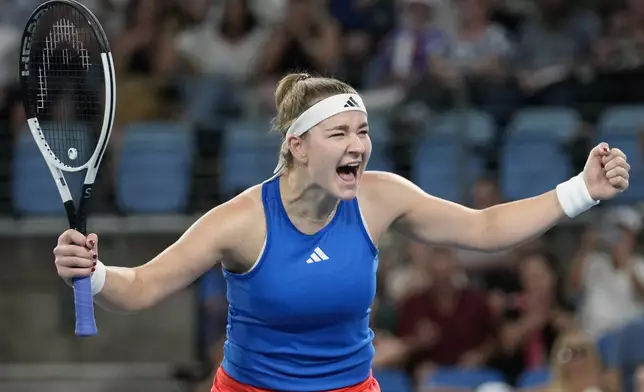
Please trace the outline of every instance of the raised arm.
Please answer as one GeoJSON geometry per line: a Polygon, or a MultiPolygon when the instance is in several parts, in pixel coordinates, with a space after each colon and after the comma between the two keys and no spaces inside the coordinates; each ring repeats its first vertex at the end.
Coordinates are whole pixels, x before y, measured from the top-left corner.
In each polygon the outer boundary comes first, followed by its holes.
{"type": "Polygon", "coordinates": [[[581,174],[558,186],[557,189],[535,197],[499,205],[482,210],[476,210],[430,196],[410,182],[396,175],[385,173],[375,174],[378,178],[374,186],[380,187],[381,200],[394,214],[391,226],[398,231],[421,242],[451,245],[485,251],[493,251],[515,246],[544,232],[560,221],[566,215],[573,217],[596,204],[595,200],[608,200],[627,188],[630,168],[623,153],[618,149],[609,149],[604,142],[592,150],[584,170],[581,174]]]}
{"type": "Polygon", "coordinates": [[[98,259],[98,237],[94,234],[90,234],[86,237],[74,230],[68,230],[61,235],[54,251],[57,270],[59,275],[68,281],[73,277],[92,275],[92,289],[97,303],[106,308],[117,311],[134,311],[151,306],[168,296],[186,287],[218,262],[235,247],[237,239],[241,238],[247,222],[251,221],[249,212],[253,203],[249,196],[242,194],[236,198],[211,210],[196,222],[173,244],[149,262],[138,267],[132,268],[105,266],[98,259]]]}

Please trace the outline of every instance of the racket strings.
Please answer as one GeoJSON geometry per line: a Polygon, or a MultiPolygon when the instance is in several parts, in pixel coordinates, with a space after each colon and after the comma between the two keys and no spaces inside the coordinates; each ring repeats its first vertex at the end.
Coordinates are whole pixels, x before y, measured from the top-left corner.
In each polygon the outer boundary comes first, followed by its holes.
{"type": "Polygon", "coordinates": [[[27,89],[46,141],[53,155],[65,165],[73,168],[83,166],[92,157],[102,129],[104,114],[104,78],[103,67],[99,48],[92,30],[84,16],[76,10],[69,7],[59,6],[47,13],[34,32],[30,62],[30,73],[27,89]]]}

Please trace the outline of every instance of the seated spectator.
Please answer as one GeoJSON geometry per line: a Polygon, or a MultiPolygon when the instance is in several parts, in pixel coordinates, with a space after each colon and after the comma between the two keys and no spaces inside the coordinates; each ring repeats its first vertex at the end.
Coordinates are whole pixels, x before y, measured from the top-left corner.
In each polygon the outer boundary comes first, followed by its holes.
{"type": "Polygon", "coordinates": [[[604,390],[613,390],[611,389],[602,389],[605,385],[601,361],[595,344],[590,337],[580,331],[571,331],[560,336],[555,343],[554,347],[551,354],[550,365],[552,376],[549,386],[543,392],[598,392],[604,390]]]}
{"type": "Polygon", "coordinates": [[[508,75],[507,60],[511,48],[504,29],[499,25],[491,23],[489,19],[490,9],[489,0],[458,0],[458,27],[455,39],[449,49],[432,57],[430,68],[430,91],[440,92],[441,98],[437,95],[433,98],[444,102],[434,101],[431,106],[446,104],[447,108],[455,104],[455,90],[466,86],[471,104],[491,113],[500,123],[507,119],[512,110],[513,96],[505,84],[508,75]]]}
{"type": "Polygon", "coordinates": [[[570,271],[570,287],[581,301],[580,317],[582,326],[587,333],[596,338],[619,327],[644,314],[644,301],[642,300],[644,292],[644,257],[635,253],[636,240],[642,224],[640,215],[628,206],[608,211],[604,219],[605,225],[599,228],[598,234],[592,228],[584,235],[581,246],[574,257],[570,271]]]}
{"type": "Polygon", "coordinates": [[[363,88],[364,70],[370,59],[376,52],[382,40],[392,29],[395,19],[394,0],[360,0],[356,1],[338,0],[329,0],[330,12],[339,23],[342,30],[342,46],[343,56],[340,73],[349,84],[359,89],[363,88]]]}
{"type": "Polygon", "coordinates": [[[289,0],[285,12],[283,20],[274,29],[268,39],[261,55],[262,61],[259,67],[262,76],[274,79],[287,72],[299,70],[308,72],[312,74],[329,75],[335,71],[340,52],[340,31],[335,21],[326,14],[314,0],[289,0]]]}
{"type": "Polygon", "coordinates": [[[339,27],[333,18],[328,15],[320,3],[314,0],[288,0],[282,20],[274,27],[260,53],[261,61],[258,65],[257,74],[260,84],[259,94],[256,98],[259,107],[255,110],[261,114],[270,113],[274,110],[274,98],[275,82],[280,76],[289,72],[297,71],[329,76],[336,73],[341,59],[341,36],[339,27]]]}
{"type": "Polygon", "coordinates": [[[591,11],[579,9],[568,0],[538,0],[539,17],[528,19],[522,30],[520,41],[516,53],[517,79],[524,104],[533,105],[556,105],[569,106],[575,103],[576,91],[573,81],[578,68],[588,60],[591,46],[600,33],[600,21],[591,11]]]}
{"type": "Polygon", "coordinates": [[[221,76],[225,79],[246,82],[251,78],[258,64],[258,52],[266,40],[266,33],[249,7],[248,0],[226,0],[223,6],[222,13],[217,24],[203,23],[190,30],[182,33],[176,38],[174,47],[178,55],[188,69],[199,75],[212,75],[221,76]]]}
{"type": "Polygon", "coordinates": [[[169,86],[168,64],[162,58],[166,46],[171,44],[171,40],[174,35],[175,29],[173,21],[166,12],[165,3],[152,0],[133,0],[128,3],[123,30],[119,36],[114,40],[113,49],[115,69],[119,83],[117,93],[118,108],[116,115],[115,124],[119,127],[131,122],[157,120],[165,116],[170,112],[167,107],[167,101],[164,92],[169,86]]]}
{"type": "Polygon", "coordinates": [[[468,288],[459,271],[452,251],[444,248],[434,248],[430,262],[426,264],[431,280],[429,288],[405,300],[400,307],[397,334],[407,347],[405,358],[411,370],[416,374],[418,381],[423,380],[436,366],[461,366],[471,368],[485,366],[496,349],[496,324],[487,305],[486,293],[468,288]]]}
{"type": "Polygon", "coordinates": [[[582,91],[583,95],[580,97],[582,114],[589,122],[595,122],[597,118],[597,113],[609,105],[638,103],[644,100],[644,92],[639,87],[644,81],[644,0],[628,0],[625,7],[620,7],[612,11],[609,15],[602,35],[593,48],[594,79],[582,91]]]}
{"type": "Polygon", "coordinates": [[[508,296],[504,320],[500,333],[500,350],[499,355],[493,359],[493,366],[504,372],[509,382],[515,383],[517,378],[523,371],[538,368],[546,365],[555,341],[561,333],[569,330],[574,326],[572,308],[565,300],[557,276],[556,267],[559,263],[552,254],[538,251],[527,251],[519,256],[517,268],[521,287],[521,292],[508,296]]]}

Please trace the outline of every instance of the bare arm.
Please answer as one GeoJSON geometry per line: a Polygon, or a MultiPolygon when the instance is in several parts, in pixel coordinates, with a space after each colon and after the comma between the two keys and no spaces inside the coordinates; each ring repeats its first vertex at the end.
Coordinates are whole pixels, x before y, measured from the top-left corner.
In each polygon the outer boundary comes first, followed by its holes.
{"type": "Polygon", "coordinates": [[[555,190],[536,197],[499,205],[482,210],[475,210],[428,195],[411,182],[395,174],[380,172],[372,172],[374,187],[380,188],[376,191],[380,196],[388,211],[393,211],[392,227],[403,234],[423,243],[456,246],[485,251],[496,251],[517,245],[541,234],[557,223],[565,214],[559,205],[555,190]]]}
{"type": "MultiPolygon", "coordinates": [[[[247,195],[243,194],[236,198],[211,210],[196,222],[172,245],[146,264],[133,268],[116,267],[112,266],[106,267],[104,286],[94,297],[95,301],[103,307],[117,311],[134,311],[152,306],[168,296],[186,287],[218,262],[233,249],[252,216],[248,211],[253,202],[247,195]]],[[[60,237],[55,253],[58,272],[61,277],[88,276],[92,261],[92,253],[98,253],[98,239],[95,234],[89,234],[86,239],[81,233],[69,230],[60,237]]]]}
{"type": "Polygon", "coordinates": [[[152,306],[168,296],[186,287],[221,260],[234,246],[236,240],[243,231],[244,224],[247,220],[250,200],[244,194],[213,209],[196,222],[172,245],[146,264],[133,268],[107,267],[107,275],[104,287],[95,298],[96,302],[107,308],[130,311],[152,306]]]}

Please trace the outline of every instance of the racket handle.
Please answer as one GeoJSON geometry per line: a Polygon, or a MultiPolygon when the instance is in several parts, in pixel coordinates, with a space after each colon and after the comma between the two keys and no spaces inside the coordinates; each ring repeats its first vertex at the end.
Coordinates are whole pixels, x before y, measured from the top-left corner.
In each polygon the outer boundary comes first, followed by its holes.
{"type": "Polygon", "coordinates": [[[97,335],[97,330],[94,313],[94,308],[91,284],[91,277],[85,277],[81,278],[74,278],[73,283],[75,310],[75,318],[76,322],[75,335],[84,337],[97,335]]]}

